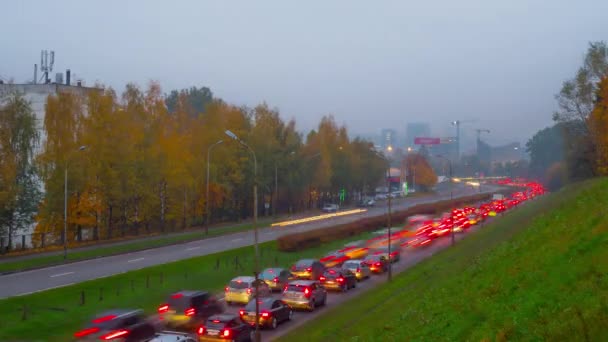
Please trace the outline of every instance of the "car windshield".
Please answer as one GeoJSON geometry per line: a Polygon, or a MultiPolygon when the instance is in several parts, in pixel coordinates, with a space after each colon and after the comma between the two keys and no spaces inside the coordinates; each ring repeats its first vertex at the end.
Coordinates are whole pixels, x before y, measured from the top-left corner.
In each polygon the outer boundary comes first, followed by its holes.
{"type": "Polygon", "coordinates": [[[229,285],[230,288],[237,289],[245,289],[249,288],[249,283],[241,281],[231,281],[229,285]]]}

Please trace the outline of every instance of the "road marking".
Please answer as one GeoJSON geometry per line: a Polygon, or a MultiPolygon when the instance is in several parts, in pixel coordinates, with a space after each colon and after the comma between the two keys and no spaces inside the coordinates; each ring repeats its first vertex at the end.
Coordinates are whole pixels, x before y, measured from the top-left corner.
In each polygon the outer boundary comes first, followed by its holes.
{"type": "Polygon", "coordinates": [[[75,284],[77,283],[71,282],[73,283],[69,283],[52,287],[47,288],[39,290],[14,295],[14,297],[20,296],[24,296],[28,295],[45,291],[60,288],[70,286],[75,284]]]}
{"type": "Polygon", "coordinates": [[[129,263],[136,262],[140,261],[145,259],[142,257],[140,258],[138,258],[126,261],[129,263]]]}
{"type": "Polygon", "coordinates": [[[237,239],[233,239],[230,241],[235,242],[243,240],[243,238],[235,238],[237,239]]]}
{"type": "Polygon", "coordinates": [[[186,251],[196,250],[197,249],[201,248],[201,246],[194,246],[196,247],[191,247],[186,249],[186,251]]]}
{"type": "Polygon", "coordinates": [[[64,272],[66,273],[62,273],[49,276],[52,278],[59,277],[67,275],[73,274],[76,272],[64,272]]]}

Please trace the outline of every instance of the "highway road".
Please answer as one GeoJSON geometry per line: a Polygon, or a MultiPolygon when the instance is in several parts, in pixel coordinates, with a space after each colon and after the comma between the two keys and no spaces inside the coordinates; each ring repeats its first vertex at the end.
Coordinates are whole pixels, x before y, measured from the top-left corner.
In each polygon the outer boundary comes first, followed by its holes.
{"type": "MultiPolygon", "coordinates": [[[[226,250],[253,245],[253,235],[250,231],[221,236],[208,239],[124,254],[82,261],[73,263],[0,276],[0,299],[28,294],[71,285],[81,282],[114,275],[147,267],[219,252],[226,250]]],[[[362,217],[380,215],[386,212],[386,205],[380,203],[375,207],[369,209],[366,213],[338,217],[330,219],[280,228],[263,228],[259,230],[259,242],[272,241],[283,235],[298,232],[354,221],[362,217]]],[[[436,195],[428,197],[408,198],[395,201],[392,210],[401,210],[417,204],[434,202],[451,198],[449,188],[444,186],[436,195]]],[[[478,190],[459,185],[454,187],[454,198],[478,193],[478,190]]],[[[481,190],[490,193],[496,191],[497,187],[484,185],[481,190]]]]}

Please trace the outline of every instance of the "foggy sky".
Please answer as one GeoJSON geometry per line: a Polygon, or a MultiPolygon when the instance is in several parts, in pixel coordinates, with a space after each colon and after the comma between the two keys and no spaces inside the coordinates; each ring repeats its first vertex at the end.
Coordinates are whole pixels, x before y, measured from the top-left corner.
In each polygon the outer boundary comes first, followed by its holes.
{"type": "Polygon", "coordinates": [[[431,122],[434,135],[445,136],[453,132],[448,123],[453,120],[478,119],[478,123],[463,125],[464,133],[472,136],[474,127],[493,130],[486,138],[490,143],[525,142],[539,129],[551,124],[551,114],[556,108],[554,97],[564,79],[571,77],[580,65],[589,41],[608,40],[608,0],[530,0],[322,1],[253,0],[245,1],[68,1],[64,0],[44,1],[12,0],[0,4],[0,78],[22,83],[33,79],[33,64],[39,62],[41,48],[56,51],[55,73],[69,68],[88,85],[100,82],[121,91],[128,81],[145,87],[150,80],[158,80],[165,91],[193,86],[209,86],[217,96],[235,104],[252,106],[263,101],[279,108],[284,119],[295,118],[301,131],[312,129],[323,115],[331,113],[355,134],[379,134],[381,128],[393,128],[402,134],[408,121],[431,122]]]}

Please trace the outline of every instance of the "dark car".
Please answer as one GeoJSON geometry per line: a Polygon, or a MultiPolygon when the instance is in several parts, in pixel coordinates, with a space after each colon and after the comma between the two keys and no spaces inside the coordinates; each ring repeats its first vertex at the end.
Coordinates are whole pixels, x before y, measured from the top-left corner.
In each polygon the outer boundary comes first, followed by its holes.
{"type": "Polygon", "coordinates": [[[368,255],[367,257],[363,259],[363,262],[367,264],[372,272],[377,273],[382,273],[388,270],[388,260],[385,256],[381,255],[368,255]]]}
{"type": "MultiPolygon", "coordinates": [[[[258,301],[259,317],[259,323],[260,327],[265,327],[275,329],[278,324],[292,319],[293,312],[291,308],[280,300],[271,298],[263,298],[258,301]]],[[[240,316],[243,321],[251,326],[255,327],[256,317],[256,303],[254,299],[245,306],[245,308],[239,311],[240,316]]]]}
{"type": "Polygon", "coordinates": [[[77,341],[90,341],[109,340],[119,342],[134,342],[154,338],[158,327],[150,321],[146,320],[142,310],[117,309],[107,311],[95,317],[81,330],[73,334],[77,341]]]}
{"type": "Polygon", "coordinates": [[[269,286],[272,291],[282,291],[289,281],[293,280],[293,276],[289,270],[282,268],[267,268],[260,273],[259,278],[263,280],[269,286]]]}
{"type": "Polygon", "coordinates": [[[254,332],[249,325],[243,322],[237,315],[231,314],[220,314],[209,317],[203,326],[201,326],[196,330],[200,341],[211,341],[226,340],[238,342],[249,342],[254,340],[254,332]]]}
{"type": "Polygon", "coordinates": [[[318,281],[306,280],[297,280],[289,283],[283,293],[282,301],[293,308],[303,308],[312,311],[318,306],[325,305],[327,298],[327,291],[318,281]]]}
{"type": "Polygon", "coordinates": [[[338,290],[344,292],[356,287],[357,279],[355,274],[348,269],[334,268],[330,268],[320,277],[320,281],[323,286],[328,289],[338,290]]]}
{"type": "Polygon", "coordinates": [[[222,313],[224,309],[223,305],[219,302],[215,296],[205,291],[180,291],[170,295],[165,304],[162,304],[158,309],[159,318],[169,327],[182,330],[182,329],[193,330],[205,322],[208,317],[212,315],[222,313]]]}
{"type": "Polygon", "coordinates": [[[299,261],[291,267],[291,272],[293,276],[299,279],[318,280],[319,278],[324,272],[326,268],[320,261],[313,259],[304,259],[299,261]]]}

